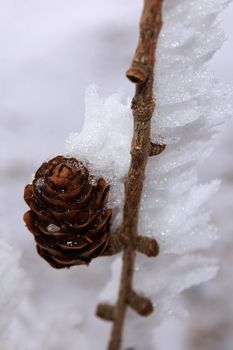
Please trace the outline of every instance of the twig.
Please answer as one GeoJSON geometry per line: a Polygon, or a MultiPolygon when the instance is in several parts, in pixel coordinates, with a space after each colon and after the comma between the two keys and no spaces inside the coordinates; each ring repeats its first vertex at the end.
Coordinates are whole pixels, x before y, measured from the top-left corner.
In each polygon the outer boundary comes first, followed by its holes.
{"type": "Polygon", "coordinates": [[[123,217],[123,221],[120,232],[128,238],[128,243],[123,253],[123,261],[119,291],[117,302],[115,306],[104,304],[99,305],[97,309],[97,314],[105,319],[113,321],[110,341],[108,346],[108,350],[119,350],[120,348],[124,322],[127,305],[130,306],[141,315],[146,316],[154,310],[151,301],[143,296],[139,295],[133,290],[132,283],[134,270],[135,256],[135,250],[139,251],[149,256],[156,256],[159,250],[157,242],[150,238],[139,236],[137,231],[140,203],[147,161],[149,156],[156,155],[163,151],[165,147],[151,143],[151,120],[155,105],[153,97],[153,84],[155,52],[158,37],[162,23],[162,0],[144,0],[144,6],[140,23],[140,29],[139,42],[130,68],[126,74],[129,79],[136,84],[136,90],[135,95],[132,101],[132,106],[134,121],[134,130],[131,148],[131,162],[128,174],[125,183],[125,201],[123,217]]]}

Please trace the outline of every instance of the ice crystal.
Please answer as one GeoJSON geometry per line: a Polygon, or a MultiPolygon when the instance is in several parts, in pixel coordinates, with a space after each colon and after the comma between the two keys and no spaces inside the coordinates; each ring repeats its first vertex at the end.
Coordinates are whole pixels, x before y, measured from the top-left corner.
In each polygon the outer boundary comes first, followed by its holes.
{"type": "MultiPolygon", "coordinates": [[[[206,184],[199,184],[197,166],[202,166],[212,150],[214,137],[219,130],[219,126],[227,119],[231,112],[226,99],[228,89],[218,82],[212,73],[208,71],[207,62],[221,46],[224,37],[216,19],[217,15],[230,2],[226,0],[215,1],[211,0],[180,1],[166,0],[164,4],[162,31],[158,42],[154,91],[156,99],[156,109],[152,124],[152,136],[154,141],[167,143],[167,148],[160,156],[149,159],[141,204],[139,230],[141,234],[155,237],[161,245],[161,254],[155,261],[138,256],[137,261],[138,270],[135,274],[135,287],[152,298],[157,307],[156,315],[143,322],[133,317],[128,323],[127,346],[135,345],[135,333],[138,348],[145,348],[145,337],[140,335],[148,325],[158,324],[163,318],[172,314],[180,314],[176,301],[180,293],[184,290],[212,278],[216,274],[217,268],[215,260],[202,257],[200,251],[207,248],[217,239],[217,231],[211,221],[211,214],[205,208],[205,202],[218,190],[219,180],[206,184]]],[[[112,185],[111,204],[118,216],[118,223],[122,217],[123,193],[123,179],[127,172],[130,159],[129,155],[132,126],[129,105],[122,104],[115,94],[105,101],[99,98],[95,90],[91,88],[87,91],[85,125],[81,134],[72,134],[67,141],[68,152],[88,160],[93,171],[106,176],[112,185]]],[[[100,299],[115,301],[120,267],[120,262],[117,258],[113,268],[113,277],[101,295],[100,299]]],[[[147,349],[154,348],[148,341],[147,349]]]]}

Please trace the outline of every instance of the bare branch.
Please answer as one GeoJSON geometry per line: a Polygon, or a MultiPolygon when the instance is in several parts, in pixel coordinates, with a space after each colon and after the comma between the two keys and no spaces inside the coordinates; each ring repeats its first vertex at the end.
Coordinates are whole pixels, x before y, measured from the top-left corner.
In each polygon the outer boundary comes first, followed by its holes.
{"type": "Polygon", "coordinates": [[[120,231],[129,241],[123,252],[123,260],[118,298],[114,311],[114,318],[108,350],[119,350],[121,345],[121,341],[127,305],[130,306],[140,314],[146,316],[154,310],[150,300],[135,293],[132,286],[135,260],[135,250],[138,250],[149,256],[156,256],[160,250],[156,241],[148,239],[144,240],[138,236],[137,230],[138,222],[138,217],[147,161],[152,152],[151,141],[151,120],[155,106],[155,102],[153,96],[153,85],[155,53],[158,36],[162,25],[162,0],[144,0],[144,6],[140,22],[140,32],[138,45],[130,68],[126,74],[129,79],[136,84],[136,90],[135,95],[132,101],[132,108],[134,120],[134,129],[131,147],[131,161],[129,170],[125,182],[125,199],[123,215],[123,222],[120,231]]]}

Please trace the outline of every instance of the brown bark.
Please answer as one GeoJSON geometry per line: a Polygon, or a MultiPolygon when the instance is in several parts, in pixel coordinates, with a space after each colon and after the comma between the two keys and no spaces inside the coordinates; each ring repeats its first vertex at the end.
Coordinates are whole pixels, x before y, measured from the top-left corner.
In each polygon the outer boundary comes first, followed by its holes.
{"type": "Polygon", "coordinates": [[[132,284],[135,260],[135,250],[139,251],[149,256],[157,256],[159,249],[157,242],[150,238],[139,236],[137,231],[140,203],[147,161],[149,156],[156,155],[163,151],[165,147],[151,143],[151,120],[155,106],[155,102],[153,96],[153,85],[154,71],[155,53],[158,36],[162,25],[162,0],[144,0],[144,6],[140,23],[140,29],[139,42],[130,68],[126,74],[131,81],[136,84],[136,90],[135,95],[132,101],[132,108],[134,120],[134,130],[131,148],[131,162],[128,174],[125,181],[125,202],[123,216],[123,221],[120,232],[127,237],[129,241],[123,253],[123,261],[119,291],[117,303],[113,306],[105,304],[101,304],[97,310],[97,315],[109,320],[113,318],[113,323],[108,350],[118,350],[120,349],[126,310],[128,305],[130,306],[141,315],[146,316],[153,311],[153,306],[149,299],[137,294],[133,289],[132,284]],[[105,318],[102,310],[108,310],[105,318]]]}

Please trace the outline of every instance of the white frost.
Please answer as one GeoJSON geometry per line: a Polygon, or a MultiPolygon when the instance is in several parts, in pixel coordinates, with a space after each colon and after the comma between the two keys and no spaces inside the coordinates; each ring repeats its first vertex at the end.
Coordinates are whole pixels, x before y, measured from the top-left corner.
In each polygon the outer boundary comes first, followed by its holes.
{"type": "Polygon", "coordinates": [[[81,133],[74,133],[69,136],[66,142],[67,151],[69,155],[73,155],[87,164],[90,171],[98,177],[103,177],[111,184],[110,201],[109,205],[114,208],[119,208],[118,213],[117,222],[120,222],[122,207],[122,200],[124,192],[124,178],[130,165],[130,153],[129,153],[132,135],[133,124],[130,107],[130,100],[128,99],[124,105],[121,101],[123,99],[117,94],[112,95],[105,100],[100,98],[95,85],[90,85],[86,92],[85,104],[86,108],[84,126],[81,133]]]}
{"type": "MultiPolygon", "coordinates": [[[[177,1],[165,0],[163,14],[164,22],[158,44],[157,53],[155,83],[156,110],[152,123],[152,135],[154,141],[162,141],[167,143],[166,150],[160,156],[149,159],[140,212],[139,229],[141,234],[155,237],[160,242],[161,254],[155,261],[138,255],[135,277],[135,288],[150,296],[157,307],[157,313],[144,322],[128,315],[127,346],[132,346],[137,333],[137,348],[145,348],[145,337],[140,337],[140,331],[159,323],[166,316],[181,313],[177,303],[177,296],[184,290],[214,277],[217,271],[217,261],[200,256],[201,250],[208,248],[217,239],[217,231],[211,220],[211,215],[205,207],[206,201],[218,190],[219,181],[213,181],[208,184],[199,184],[197,166],[204,166],[205,159],[212,153],[215,135],[219,132],[221,126],[231,114],[231,109],[227,103],[227,96],[229,89],[220,84],[208,70],[206,64],[223,42],[224,37],[216,19],[217,15],[230,2],[226,0],[177,1]]],[[[123,194],[123,180],[127,172],[130,160],[129,156],[132,127],[131,112],[128,104],[122,104],[116,94],[110,97],[105,101],[100,98],[92,86],[87,93],[85,123],[82,134],[72,134],[67,141],[68,152],[89,162],[92,173],[106,177],[112,186],[111,200],[110,204],[118,215],[118,223],[122,216],[123,194]]],[[[120,263],[117,259],[113,267],[113,277],[100,296],[101,300],[115,300],[118,286],[120,263]]],[[[147,349],[153,348],[148,339],[147,349]]]]}

